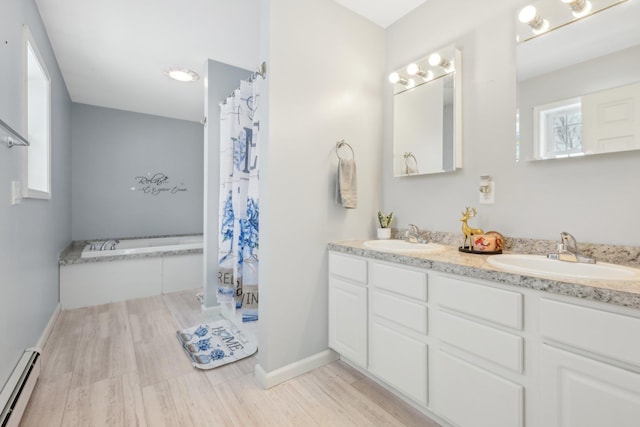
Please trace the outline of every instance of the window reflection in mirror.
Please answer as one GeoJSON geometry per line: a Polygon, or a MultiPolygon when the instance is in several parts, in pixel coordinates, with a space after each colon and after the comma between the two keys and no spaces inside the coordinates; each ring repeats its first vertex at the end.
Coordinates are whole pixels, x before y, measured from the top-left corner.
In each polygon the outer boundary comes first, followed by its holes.
{"type": "MultiPolygon", "coordinates": [[[[554,0],[542,0],[534,4],[539,15],[547,17],[550,23],[550,30],[518,44],[517,48],[518,90],[517,159],[528,160],[550,159],[640,149],[640,96],[637,83],[640,77],[640,3],[630,1],[592,0],[594,13],[575,20],[565,3],[554,0]],[[556,29],[561,12],[567,14],[574,22],[556,29]],[[598,11],[599,7],[608,6],[606,10],[598,11]]],[[[518,36],[521,41],[532,32],[526,23],[518,22],[518,36]]]]}
{"type": "Polygon", "coordinates": [[[30,145],[25,152],[25,186],[24,197],[32,198],[49,199],[51,195],[51,169],[50,165],[51,135],[50,125],[51,121],[51,81],[44,61],[38,49],[34,38],[26,25],[24,29],[25,41],[24,49],[25,53],[25,91],[27,118],[27,134],[30,145]]]}
{"type": "Polygon", "coordinates": [[[389,76],[394,86],[393,135],[393,173],[395,177],[419,175],[453,171],[461,166],[461,56],[460,51],[450,46],[396,71],[389,76]]]}

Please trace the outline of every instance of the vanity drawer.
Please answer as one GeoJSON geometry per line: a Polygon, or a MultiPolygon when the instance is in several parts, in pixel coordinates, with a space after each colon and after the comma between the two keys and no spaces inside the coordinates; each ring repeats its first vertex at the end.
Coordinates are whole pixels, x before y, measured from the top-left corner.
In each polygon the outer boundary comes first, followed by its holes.
{"type": "Polygon", "coordinates": [[[367,284],[367,261],[361,259],[330,252],[329,257],[329,272],[334,275],[349,279],[360,283],[367,284]]]}
{"type": "Polygon", "coordinates": [[[423,302],[427,302],[427,273],[389,265],[375,263],[371,263],[371,283],[377,288],[386,290],[398,295],[409,297],[423,302]]]}
{"type": "Polygon", "coordinates": [[[418,332],[427,335],[427,307],[423,305],[384,293],[375,291],[373,294],[373,306],[372,310],[374,315],[381,317],[418,332]]]}
{"type": "Polygon", "coordinates": [[[444,342],[509,369],[521,373],[523,369],[523,338],[507,332],[473,322],[451,314],[438,311],[438,327],[440,339],[444,342]]]}
{"type": "Polygon", "coordinates": [[[640,319],[610,312],[546,299],[540,299],[540,331],[542,336],[553,340],[615,359],[640,366],[640,339],[640,319]]]}
{"type": "Polygon", "coordinates": [[[522,319],[523,295],[517,292],[508,291],[462,280],[439,276],[437,280],[439,305],[466,314],[501,325],[520,330],[523,328],[522,319]]]}

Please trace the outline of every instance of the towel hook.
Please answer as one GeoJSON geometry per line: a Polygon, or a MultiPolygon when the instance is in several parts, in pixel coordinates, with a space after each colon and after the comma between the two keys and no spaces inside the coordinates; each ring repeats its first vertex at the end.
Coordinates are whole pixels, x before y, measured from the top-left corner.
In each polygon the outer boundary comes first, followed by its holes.
{"type": "Polygon", "coordinates": [[[336,154],[339,160],[345,160],[344,158],[340,156],[339,152],[340,148],[345,147],[345,146],[350,149],[351,153],[351,159],[355,159],[355,154],[353,149],[351,145],[344,140],[341,140],[336,142],[336,154]]]}

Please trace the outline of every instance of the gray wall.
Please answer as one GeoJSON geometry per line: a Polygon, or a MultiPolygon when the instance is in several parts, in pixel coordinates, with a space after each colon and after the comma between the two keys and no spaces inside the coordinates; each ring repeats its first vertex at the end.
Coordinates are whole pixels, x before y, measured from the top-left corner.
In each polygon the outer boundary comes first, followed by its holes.
{"type": "Polygon", "coordinates": [[[201,233],[203,220],[203,126],[199,123],[74,103],[72,107],[72,236],[74,240],[116,237],[131,237],[201,233]],[[163,191],[155,196],[139,190],[132,191],[131,187],[144,188],[134,178],[138,176],[152,176],[157,173],[163,173],[170,179],[160,188],[171,189],[175,186],[188,189],[180,192],[163,191]]]}
{"type": "Polygon", "coordinates": [[[269,67],[266,81],[261,86],[261,125],[259,149],[260,161],[260,284],[259,365],[268,374],[279,368],[326,350],[328,345],[327,245],[328,241],[374,237],[376,212],[379,207],[381,125],[384,58],[384,30],[329,0],[262,0],[261,5],[261,55],[269,67]],[[358,209],[345,209],[337,205],[335,197],[335,181],[337,168],[336,141],[344,139],[353,147],[357,163],[358,185],[358,209]]]}
{"type": "Polygon", "coordinates": [[[70,99],[37,9],[33,0],[2,0],[0,12],[0,118],[17,130],[24,129],[23,62],[23,23],[28,25],[42,54],[52,80],[52,197],[50,201],[27,199],[17,206],[10,206],[10,181],[22,181],[23,173],[22,167],[24,147],[7,148],[4,139],[0,144],[0,389],[6,381],[25,348],[36,345],[58,302],[58,254],[70,241],[71,233],[70,156],[70,99]]]}
{"type": "MultiPolygon", "coordinates": [[[[474,226],[501,231],[504,235],[557,240],[561,231],[570,231],[579,241],[640,246],[640,229],[629,225],[636,222],[640,204],[637,187],[640,182],[640,151],[535,162],[515,162],[514,131],[516,100],[515,45],[515,9],[527,3],[519,0],[489,0],[481,2],[470,0],[431,0],[387,29],[387,73],[428,54],[435,49],[454,42],[462,48],[464,81],[463,110],[463,169],[454,173],[398,179],[392,178],[391,161],[383,161],[383,209],[396,211],[399,226],[414,223],[426,229],[456,232],[460,230],[460,211],[467,205],[478,207],[478,216],[474,226]],[[496,184],[496,203],[492,205],[478,205],[478,183],[481,174],[491,174],[496,184]]],[[[385,97],[385,137],[383,147],[384,159],[391,159],[392,118],[391,85],[387,85],[385,97]]]]}
{"type": "MultiPolygon", "coordinates": [[[[204,256],[206,261],[204,265],[205,289],[205,300],[204,305],[208,307],[218,305],[216,295],[218,281],[217,277],[218,257],[218,232],[219,194],[220,182],[219,178],[220,116],[220,109],[219,104],[240,85],[240,80],[247,78],[252,72],[213,60],[208,60],[206,72],[207,78],[206,83],[205,114],[207,118],[207,125],[205,129],[204,170],[204,184],[205,188],[204,201],[205,210],[204,217],[204,256]]],[[[259,60],[256,59],[256,67],[259,60]]]]}

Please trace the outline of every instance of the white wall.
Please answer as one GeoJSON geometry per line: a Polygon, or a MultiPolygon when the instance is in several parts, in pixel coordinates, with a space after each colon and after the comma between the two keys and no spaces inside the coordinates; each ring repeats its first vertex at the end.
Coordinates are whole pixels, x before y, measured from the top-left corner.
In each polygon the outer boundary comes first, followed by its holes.
{"type": "Polygon", "coordinates": [[[382,92],[384,61],[384,34],[382,29],[346,10],[331,0],[263,0],[261,6],[261,54],[268,65],[268,76],[263,86],[261,105],[267,105],[268,117],[261,116],[262,129],[259,150],[261,170],[260,290],[259,361],[261,368],[268,373],[276,369],[327,349],[327,242],[334,240],[374,236],[375,214],[379,207],[382,92]],[[359,194],[358,209],[344,210],[335,203],[335,180],[337,165],[335,142],[343,138],[352,145],[357,159],[359,194]]]}
{"type": "Polygon", "coordinates": [[[74,240],[85,240],[105,238],[139,237],[203,233],[203,127],[200,123],[83,104],[72,103],[72,236],[74,240]],[[140,182],[136,177],[151,177],[158,173],[164,174],[169,180],[158,186],[140,182]],[[158,193],[144,192],[156,188],[158,193]],[[132,191],[132,186],[139,190],[132,191]]]}
{"type": "Polygon", "coordinates": [[[14,128],[24,133],[25,111],[23,78],[26,72],[23,68],[23,23],[29,26],[51,77],[52,99],[52,152],[52,176],[51,201],[26,199],[16,206],[10,206],[10,181],[23,181],[23,147],[8,148],[3,137],[0,143],[0,389],[6,381],[25,348],[36,345],[58,302],[58,253],[71,241],[71,187],[70,99],[37,9],[33,0],[3,0],[0,9],[0,118],[14,128]]]}
{"type": "MultiPolygon", "coordinates": [[[[489,0],[481,2],[470,0],[431,0],[387,29],[387,73],[429,53],[433,49],[455,42],[463,51],[464,94],[463,99],[463,169],[454,173],[406,178],[392,178],[391,161],[383,161],[383,209],[396,211],[400,227],[412,222],[426,229],[455,232],[460,230],[460,211],[467,205],[478,207],[479,214],[474,226],[498,230],[507,235],[558,240],[560,231],[569,231],[581,242],[640,245],[640,229],[634,226],[640,206],[637,187],[640,182],[640,152],[617,153],[587,157],[539,162],[515,162],[514,123],[516,99],[515,50],[515,10],[526,3],[519,0],[489,0]],[[477,192],[480,174],[491,174],[496,182],[496,204],[479,206],[477,192]]],[[[392,112],[391,85],[385,88],[384,143],[384,159],[392,157],[392,112]]]]}

